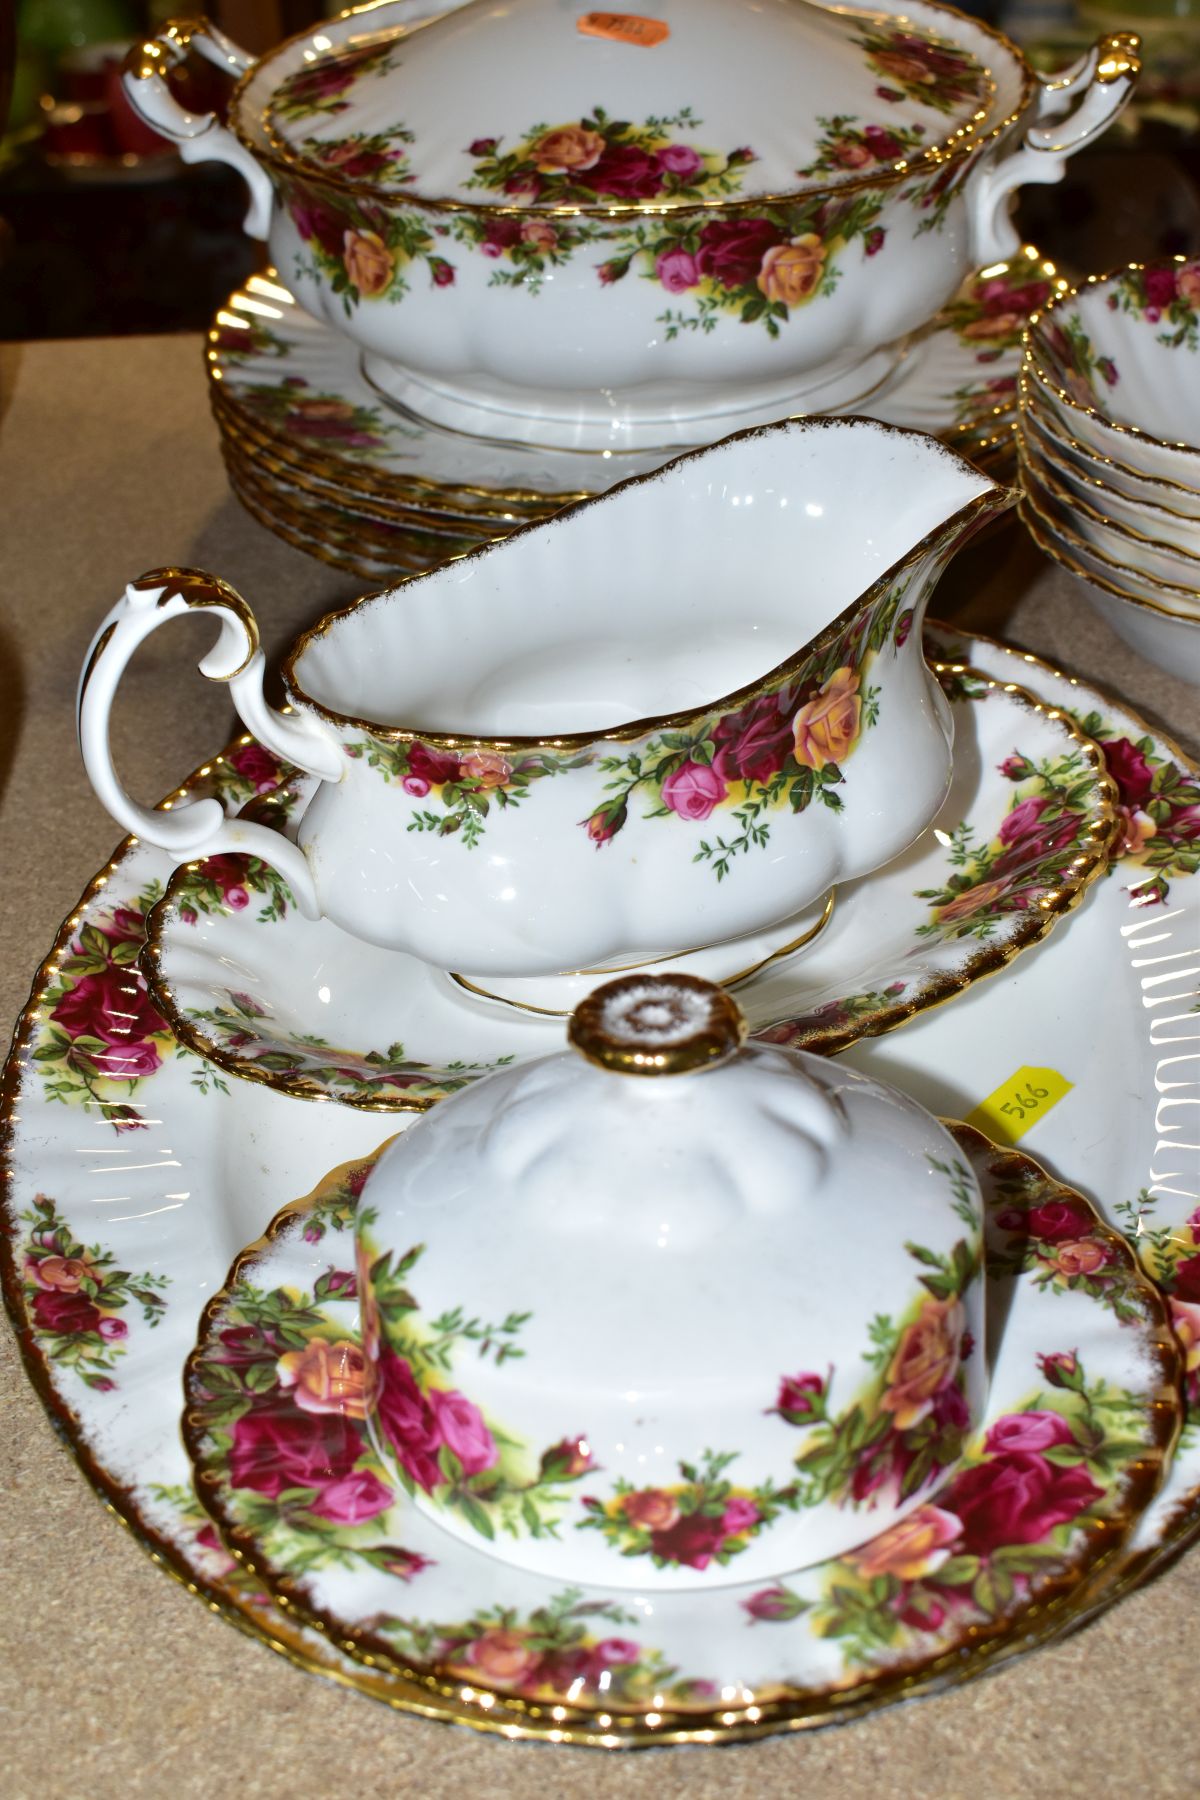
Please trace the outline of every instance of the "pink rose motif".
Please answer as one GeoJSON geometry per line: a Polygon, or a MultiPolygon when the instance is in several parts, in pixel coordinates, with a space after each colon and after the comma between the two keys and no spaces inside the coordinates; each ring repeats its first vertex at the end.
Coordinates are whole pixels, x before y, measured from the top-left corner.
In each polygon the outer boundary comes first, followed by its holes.
{"type": "Polygon", "coordinates": [[[117,1342],[127,1337],[129,1328],[127,1323],[118,1316],[104,1316],[99,1319],[98,1332],[106,1341],[117,1342]]]}
{"type": "Polygon", "coordinates": [[[468,1662],[490,1679],[505,1686],[511,1686],[530,1679],[539,1664],[539,1654],[520,1633],[510,1630],[495,1629],[484,1633],[470,1645],[466,1653],[468,1662]]]}
{"type": "Polygon", "coordinates": [[[1179,297],[1191,310],[1200,310],[1200,262],[1192,262],[1185,265],[1176,272],[1176,286],[1179,297]]]}
{"type": "Polygon", "coordinates": [[[353,1471],[323,1487],[309,1508],[311,1512],[338,1525],[354,1526],[376,1516],[391,1505],[393,1492],[370,1471],[353,1471]]]}
{"type": "Polygon", "coordinates": [[[250,895],[248,890],[243,886],[239,884],[226,889],[223,896],[224,902],[228,907],[235,911],[244,910],[250,903],[250,895]]]}
{"type": "Polygon", "coordinates": [[[1013,1452],[967,1469],[956,1478],[944,1500],[962,1522],[964,1550],[983,1556],[1003,1546],[1039,1542],[1057,1525],[1069,1522],[1105,1495],[1082,1466],[1061,1467],[1047,1461],[1041,1453],[1013,1452]]]}
{"type": "Polygon", "coordinates": [[[1076,1440],[1067,1422],[1057,1412],[1032,1410],[1026,1413],[1003,1416],[990,1428],[985,1439],[985,1450],[992,1454],[999,1454],[1015,1451],[1044,1451],[1056,1446],[1074,1444],[1076,1440]]]}
{"type": "Polygon", "coordinates": [[[1009,846],[1033,832],[1042,814],[1051,803],[1043,797],[1031,797],[1021,802],[1008,813],[1001,824],[998,835],[1001,842],[1009,846]]]}
{"type": "Polygon", "coordinates": [[[1073,1242],[1069,1241],[1058,1245],[1050,1264],[1067,1278],[1092,1275],[1107,1265],[1111,1258],[1109,1247],[1091,1238],[1073,1242]]]}
{"type": "Polygon", "coordinates": [[[474,1475],[494,1466],[499,1458],[497,1446],[478,1409],[459,1391],[430,1388],[426,1396],[440,1439],[458,1459],[466,1476],[474,1475]]]}
{"type": "Polygon", "coordinates": [[[685,250],[677,248],[660,253],[655,265],[657,277],[669,293],[679,293],[689,290],[698,284],[700,277],[696,262],[692,255],[685,250]]]}
{"type": "Polygon", "coordinates": [[[746,1497],[735,1495],[728,1501],[721,1520],[723,1531],[730,1536],[745,1534],[760,1522],[761,1514],[757,1506],[746,1497]]]}
{"type": "Polygon", "coordinates": [[[1092,1228],[1093,1219],[1086,1210],[1068,1201],[1054,1201],[1022,1211],[1018,1208],[1006,1209],[996,1215],[996,1223],[1006,1230],[1028,1235],[1046,1242],[1057,1242],[1076,1237],[1092,1228]]]}
{"type": "Polygon", "coordinates": [[[688,760],[667,776],[662,785],[661,794],[664,805],[681,817],[697,821],[708,819],[716,806],[726,798],[728,789],[720,767],[721,759],[719,755],[711,765],[688,760]]]}
{"type": "Polygon", "coordinates": [[[616,1638],[606,1638],[596,1644],[591,1653],[592,1660],[598,1668],[634,1664],[638,1662],[641,1654],[640,1647],[635,1641],[616,1638]]]}
{"type": "Polygon", "coordinates": [[[508,783],[512,773],[512,765],[499,751],[477,750],[469,753],[463,758],[460,767],[460,776],[475,783],[480,788],[487,790],[503,787],[508,783]]]}
{"type": "Polygon", "coordinates": [[[1181,1299],[1200,1302],[1200,1253],[1176,1262],[1174,1270],[1173,1292],[1181,1299]]]}
{"type": "Polygon", "coordinates": [[[430,259],[430,267],[434,286],[445,287],[454,284],[456,277],[455,267],[444,259],[435,257],[430,259]]]}
{"type": "Polygon", "coordinates": [[[539,254],[550,254],[559,244],[559,235],[556,229],[545,220],[530,220],[520,226],[520,240],[531,247],[539,254]]]}
{"type": "Polygon", "coordinates": [[[438,1450],[442,1441],[431,1406],[418,1388],[409,1364],[389,1349],[381,1351],[376,1367],[380,1382],[374,1400],[375,1417],[404,1471],[417,1486],[429,1494],[444,1481],[438,1462],[438,1450]]]}
{"type": "Polygon", "coordinates": [[[656,153],[656,161],[661,169],[685,181],[691,179],[701,168],[702,160],[693,147],[682,144],[672,144],[664,147],[656,153]]]}
{"type": "Polygon", "coordinates": [[[830,146],[830,154],[838,166],[845,168],[864,168],[871,160],[871,153],[866,145],[852,139],[841,139],[833,142],[830,146]]]}

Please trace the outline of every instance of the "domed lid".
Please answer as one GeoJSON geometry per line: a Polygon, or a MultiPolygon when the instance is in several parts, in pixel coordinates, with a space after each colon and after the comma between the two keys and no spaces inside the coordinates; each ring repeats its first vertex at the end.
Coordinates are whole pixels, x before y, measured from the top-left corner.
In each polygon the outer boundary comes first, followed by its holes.
{"type": "Polygon", "coordinates": [[[741,1042],[745,1023],[726,993],[692,977],[635,975],[599,988],[573,1016],[576,1049],[491,1075],[440,1105],[395,1141],[370,1177],[357,1218],[364,1345],[373,1361],[371,1435],[419,1502],[453,1532],[490,1538],[495,1555],[550,1575],[664,1587],[721,1582],[734,1555],[738,1574],[765,1574],[837,1554],[905,1514],[952,1465],[984,1399],[979,1190],[945,1128],[905,1095],[818,1056],[741,1042]],[[458,1357],[443,1348],[464,1331],[472,1340],[458,1357]]]}
{"type": "Polygon", "coordinates": [[[545,209],[677,208],[784,197],[925,167],[978,132],[996,90],[987,62],[1002,43],[938,5],[918,4],[903,15],[820,8],[799,0],[655,0],[647,13],[583,12],[556,0],[479,1],[411,30],[381,33],[307,57],[271,94],[262,120],[274,152],[296,169],[360,189],[407,193],[423,202],[545,209]]]}

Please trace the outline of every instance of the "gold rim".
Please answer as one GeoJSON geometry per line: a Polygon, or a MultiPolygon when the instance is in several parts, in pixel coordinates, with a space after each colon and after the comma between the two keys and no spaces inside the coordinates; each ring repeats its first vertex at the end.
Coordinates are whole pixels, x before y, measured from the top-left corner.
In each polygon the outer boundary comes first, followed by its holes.
{"type": "MultiPolygon", "coordinates": [[[[790,942],[770,952],[749,967],[715,981],[714,985],[727,990],[740,985],[769,965],[788,957],[815,940],[824,930],[833,916],[837,891],[834,887],[827,895],[819,918],[805,931],[790,942]]],[[[447,971],[451,980],[467,991],[492,1003],[537,1016],[560,1018],[569,1017],[572,1009],[539,1007],[495,993],[458,972],[447,971]]],[[[698,954],[718,946],[708,944],[677,953],[673,952],[638,963],[616,966],[606,969],[577,970],[566,972],[566,977],[579,976],[615,977],[625,973],[653,973],[657,964],[698,954]]]]}
{"type": "MultiPolygon", "coordinates": [[[[258,1608],[195,1573],[183,1553],[144,1516],[133,1489],[113,1479],[84,1440],[78,1413],[63,1400],[51,1376],[26,1313],[15,1260],[13,1235],[0,1229],[0,1282],[26,1375],[77,1468],[100,1497],[112,1519],[125,1528],[153,1563],[233,1627],[305,1672],[316,1673],[405,1714],[456,1722],[478,1731],[520,1739],[561,1739],[561,1730],[545,1709],[528,1721],[514,1718],[498,1706],[488,1709],[458,1691],[452,1705],[430,1699],[427,1690],[361,1666],[349,1667],[325,1659],[286,1614],[276,1610],[265,1620],[258,1608]]],[[[120,843],[106,867],[87,884],[33,978],[30,997],[17,1022],[0,1083],[0,1167],[6,1185],[13,1180],[12,1153],[25,1057],[37,1028],[44,990],[54,981],[58,960],[69,950],[83,912],[119,871],[137,843],[130,837],[120,843]]],[[[1097,1594],[1092,1584],[1079,1614],[1064,1622],[1064,1630],[1083,1623],[1175,1561],[1200,1535],[1200,1481],[1177,1502],[1157,1545],[1126,1556],[1109,1589],[1097,1594]]],[[[1087,691],[1115,707],[1145,733],[1153,736],[1182,767],[1193,768],[1192,760],[1172,737],[1092,681],[1087,691]]],[[[210,769],[250,739],[245,734],[191,775],[169,799],[172,805],[207,791],[210,769]]],[[[823,1721],[793,1719],[752,1724],[724,1734],[732,1741],[807,1729],[823,1721]]],[[[1078,689],[1080,681],[1031,652],[1016,652],[1016,659],[1078,689]]],[[[571,1743],[614,1748],[606,1728],[592,1732],[573,1730],[571,1743]]],[[[913,1680],[895,1696],[917,1697],[935,1684],[913,1680]]],[[[837,1715],[849,1719],[870,1710],[870,1699],[860,1706],[847,1703],[837,1715]]],[[[628,1743],[675,1743],[673,1735],[658,1733],[628,1743]]],[[[973,632],[972,640],[1006,650],[998,641],[973,632]]],[[[715,1734],[701,1734],[699,1742],[715,1741],[715,1734]]],[[[944,1686],[959,1685],[952,1672],[944,1686]]]]}
{"type": "Polygon", "coordinates": [[[1095,1591],[1160,1486],[1182,1426],[1181,1355],[1164,1300],[1123,1237],[1106,1223],[1086,1195],[1053,1179],[1027,1154],[995,1145],[976,1129],[952,1120],[942,1121],[971,1160],[986,1157],[989,1177],[1037,1181],[1051,1202],[1063,1199],[1083,1205],[1113,1262],[1121,1265],[1139,1289],[1147,1309],[1147,1335],[1159,1382],[1147,1401],[1151,1422],[1147,1451],[1133,1463],[1117,1517],[1084,1530],[1088,1541],[1076,1570],[1055,1578],[1005,1620],[969,1628],[969,1641],[922,1661],[914,1658],[867,1678],[855,1689],[792,1689],[750,1707],[610,1714],[597,1704],[548,1705],[494,1692],[478,1681],[464,1688],[445,1664],[405,1664],[390,1645],[367,1627],[353,1627],[313,1603],[298,1582],[262,1564],[252,1534],[227,1517],[213,1477],[204,1466],[200,1427],[189,1405],[202,1350],[229,1295],[281,1234],[311,1211],[312,1195],[278,1212],[261,1237],[237,1256],[220,1290],[207,1302],[184,1370],[181,1433],[192,1467],[195,1490],[234,1559],[268,1589],[278,1605],[369,1669],[472,1703],[485,1693],[517,1715],[554,1721],[553,1742],[596,1742],[599,1719],[607,1721],[599,1742],[615,1748],[655,1742],[714,1742],[801,1728],[878,1707],[893,1699],[959,1683],[1014,1654],[1058,1635],[1063,1614],[1069,1622],[1075,1600],[1093,1612],[1102,1604],[1095,1591]]]}
{"type": "Polygon", "coordinates": [[[227,438],[220,447],[230,478],[249,490],[266,509],[277,510],[299,530],[329,541],[343,540],[352,552],[358,547],[370,548],[380,562],[388,560],[395,552],[415,557],[418,570],[449,560],[478,544],[492,543],[507,534],[502,531],[487,533],[445,530],[397,520],[393,527],[355,512],[352,506],[322,501],[304,494],[293,496],[276,486],[270,478],[259,473],[254,458],[244,455],[227,438]]]}
{"type": "Polygon", "coordinates": [[[1068,305],[1087,290],[1115,280],[1127,273],[1139,273],[1168,264],[1183,266],[1193,259],[1181,255],[1145,263],[1131,262],[1098,274],[1088,276],[1067,292],[1054,295],[1042,308],[1031,316],[1024,334],[1024,363],[1041,384],[1074,411],[1125,437],[1163,449],[1192,454],[1200,465],[1200,446],[1180,440],[1163,439],[1142,428],[1126,424],[1093,407],[1077,401],[1048,374],[1037,359],[1037,329],[1041,322],[1058,309],[1068,305]]]}
{"type": "Polygon", "coordinates": [[[458,511],[375,493],[354,492],[348,485],[327,480],[303,457],[294,453],[290,461],[279,443],[254,431],[217,391],[213,393],[211,405],[222,437],[235,445],[244,460],[265,465],[274,475],[333,505],[365,507],[382,518],[425,524],[431,531],[456,529],[478,535],[491,528],[501,532],[507,527],[550,515],[553,505],[533,514],[482,508],[458,511]]]}
{"type": "Polygon", "coordinates": [[[1139,482],[1200,498],[1200,489],[1162,476],[1152,475],[1079,442],[1067,432],[1067,427],[1052,414],[1048,417],[1042,412],[1038,395],[1023,365],[1018,373],[1018,401],[1020,417],[1032,416],[1045,435],[1089,461],[1104,468],[1111,468],[1139,482]]]}
{"type": "MultiPolygon", "coordinates": [[[[1150,537],[1100,511],[1060,482],[1054,470],[1036,448],[1025,441],[1019,454],[1041,484],[1055,500],[1073,510],[1077,509],[1085,516],[1121,538],[1197,565],[1200,582],[1200,553],[1187,551],[1177,546],[1150,537]]],[[[1196,540],[1200,543],[1200,521],[1196,521],[1196,540]]],[[[1129,506],[1137,506],[1137,502],[1129,501],[1129,506]]]]}
{"type": "MultiPolygon", "coordinates": [[[[1077,906],[1092,882],[1109,867],[1109,852],[1123,830],[1116,787],[1108,775],[1102,751],[1062,709],[1049,706],[1016,682],[1001,682],[964,663],[933,662],[930,666],[939,677],[966,677],[991,692],[997,690],[1060,726],[1078,745],[1097,787],[1096,815],[1059,887],[1022,915],[1020,927],[1002,944],[986,942],[955,971],[930,978],[918,995],[850,1022],[799,1029],[789,1043],[815,1053],[832,1055],[866,1039],[890,1034],[913,1018],[947,1003],[980,981],[1007,967],[1019,954],[1045,937],[1057,922],[1077,906]]],[[[146,921],[146,939],[138,959],[154,1000],[177,1038],[200,1056],[234,1076],[300,1099],[378,1113],[422,1112],[439,1103],[439,1095],[413,1096],[405,1090],[395,1096],[364,1097],[332,1095],[327,1086],[301,1071],[273,1071],[245,1061],[210,1040],[185,1016],[163,969],[165,922],[196,863],[177,867],[146,921]]],[[[490,1000],[495,998],[449,970],[450,979],[490,1000]]],[[[793,1021],[778,1020],[755,1027],[754,1038],[793,1021]]],[[[542,1009],[497,1001],[534,1014],[542,1009]]]]}
{"type": "MultiPolygon", "coordinates": [[[[231,490],[238,501],[256,522],[291,547],[312,557],[337,570],[355,575],[359,579],[378,581],[383,573],[377,563],[365,563],[349,554],[333,550],[279,520],[231,482],[231,490]]],[[[397,563],[397,575],[404,572],[402,565],[397,563]]]]}
{"type": "MultiPolygon", "coordinates": [[[[1031,428],[1034,446],[1041,459],[1049,469],[1096,490],[1099,495],[1112,494],[1130,506],[1142,507],[1153,513],[1162,513],[1194,529],[1200,539],[1200,510],[1194,515],[1181,512],[1159,500],[1153,501],[1135,498],[1101,477],[1076,466],[1068,457],[1066,442],[1054,437],[1031,407],[1020,413],[1018,432],[1028,439],[1031,428]]],[[[1151,477],[1137,477],[1152,484],[1178,492],[1186,492],[1165,481],[1153,483],[1151,477]]],[[[1071,447],[1084,459],[1088,454],[1072,442],[1071,447]]]]}
{"type": "Polygon", "coordinates": [[[1017,507],[1023,523],[1034,543],[1042,552],[1068,571],[1123,602],[1170,620],[1186,628],[1195,625],[1200,626],[1200,618],[1191,619],[1132,593],[1077,561],[1065,541],[1060,539],[1055,528],[1046,525],[1044,517],[1027,497],[1023,496],[1017,507]],[[1041,530],[1033,520],[1041,521],[1041,530]]]}
{"type": "MultiPolygon", "coordinates": [[[[670,205],[635,202],[531,208],[511,204],[426,198],[398,190],[385,190],[310,164],[293,153],[262,145],[243,116],[243,102],[252,80],[285,53],[312,40],[312,27],[286,39],[259,59],[233,86],[228,105],[228,123],[243,146],[261,163],[283,175],[384,204],[437,214],[465,212],[485,217],[502,216],[629,218],[664,214],[705,216],[735,214],[765,206],[789,204],[827,195],[832,199],[868,188],[889,188],[920,177],[931,167],[944,169],[999,140],[1028,110],[1038,79],[1017,46],[1001,32],[942,0],[921,0],[930,11],[965,24],[1007,53],[1021,78],[1016,108],[984,133],[978,133],[996,97],[996,83],[985,70],[991,92],[989,104],[940,144],[926,147],[912,160],[835,184],[813,181],[789,192],[670,205]]],[[[375,9],[364,6],[336,16],[334,23],[375,9]]],[[[404,31],[379,31],[379,41],[392,37],[401,42],[404,31]]],[[[259,123],[264,135],[273,136],[264,107],[259,123]]]]}
{"type": "MultiPolygon", "coordinates": [[[[1044,528],[1060,539],[1068,552],[1072,546],[1117,574],[1132,575],[1137,581],[1166,594],[1178,597],[1189,604],[1191,610],[1179,612],[1164,604],[1121,591],[1120,597],[1132,600],[1152,610],[1185,624],[1200,624],[1200,590],[1187,590],[1141,575],[1140,571],[1129,570],[1059,524],[1039,508],[1034,489],[1026,486],[1018,504],[1027,527],[1029,522],[1025,514],[1025,508],[1034,513],[1044,528]]],[[[1087,574],[1086,568],[1073,571],[1087,574]]]]}
{"type": "MultiPolygon", "coordinates": [[[[998,486],[965,504],[921,539],[879,576],[799,651],[753,681],[702,706],[669,715],[652,715],[630,721],[603,732],[574,732],[551,737],[515,735],[504,738],[387,726],[325,706],[306,692],[296,671],[305,654],[342,622],[386,594],[409,589],[439,573],[435,568],[404,579],[391,588],[380,589],[326,615],[298,638],[282,660],[281,675],[289,699],[337,727],[363,731],[384,743],[420,742],[449,749],[467,745],[504,751],[568,750],[602,744],[631,742],[664,730],[682,730],[709,715],[729,712],[779,687],[846,630],[856,615],[874,603],[904,569],[964,539],[989,518],[1007,509],[1015,502],[1016,492],[998,486]]],[[[851,424],[862,424],[905,441],[929,444],[925,435],[851,415],[833,419],[818,417],[742,429],[710,446],[687,452],[652,472],[627,477],[599,497],[562,508],[552,520],[556,527],[573,517],[581,508],[608,501],[627,490],[661,479],[663,475],[724,446],[784,431],[835,431],[851,424]]],[[[545,529],[546,521],[530,521],[505,536],[504,544],[512,543],[527,532],[545,529]]],[[[502,546],[487,544],[470,550],[452,560],[465,562],[502,546]]]]}

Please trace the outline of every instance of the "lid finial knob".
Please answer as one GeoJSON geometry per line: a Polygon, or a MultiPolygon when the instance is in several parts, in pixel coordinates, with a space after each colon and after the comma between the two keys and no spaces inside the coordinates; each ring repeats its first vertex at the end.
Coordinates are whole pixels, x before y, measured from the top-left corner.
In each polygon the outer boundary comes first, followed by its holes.
{"type": "Polygon", "coordinates": [[[735,1054],[747,1035],[747,1023],[735,1001],[719,986],[694,976],[680,973],[631,975],[596,988],[575,1010],[568,1025],[568,1041],[590,1061],[610,1071],[640,1075],[675,1075],[715,1066],[735,1054]]]}

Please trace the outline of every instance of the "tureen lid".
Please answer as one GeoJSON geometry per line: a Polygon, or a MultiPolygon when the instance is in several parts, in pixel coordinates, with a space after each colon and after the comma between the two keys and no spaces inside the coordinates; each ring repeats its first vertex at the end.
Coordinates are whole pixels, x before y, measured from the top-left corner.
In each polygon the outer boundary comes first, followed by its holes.
{"type": "Polygon", "coordinates": [[[967,38],[955,13],[922,3],[902,15],[824,8],[799,0],[655,0],[640,14],[577,11],[556,0],[479,1],[408,31],[377,32],[312,57],[273,89],[262,122],[275,153],[296,170],[364,189],[407,193],[424,202],[526,208],[690,207],[788,196],[929,165],[971,136],[985,119],[995,90],[975,28],[967,38]]]}

